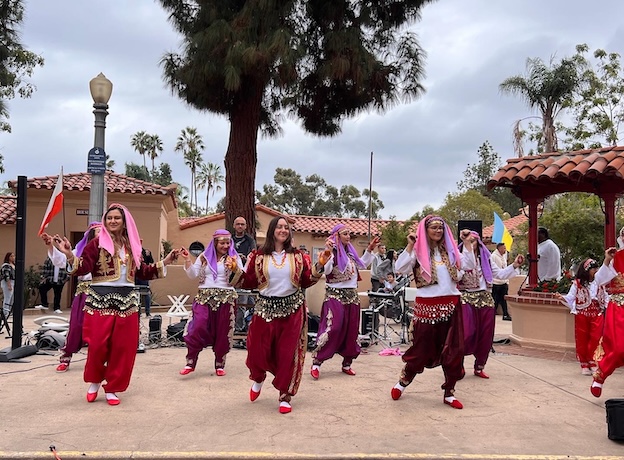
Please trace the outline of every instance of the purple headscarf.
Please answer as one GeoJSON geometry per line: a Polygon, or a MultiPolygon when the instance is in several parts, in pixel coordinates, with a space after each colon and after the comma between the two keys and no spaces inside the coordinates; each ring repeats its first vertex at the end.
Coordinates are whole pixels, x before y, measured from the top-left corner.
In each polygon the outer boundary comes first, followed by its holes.
{"type": "Polygon", "coordinates": [[[338,224],[332,229],[330,237],[334,239],[336,254],[336,264],[340,272],[344,272],[348,265],[350,255],[353,259],[355,264],[358,268],[363,269],[367,267],[357,254],[356,250],[350,242],[345,246],[341,241],[338,232],[347,226],[344,224],[338,224]]]}
{"type": "Polygon", "coordinates": [[[232,240],[230,232],[224,229],[219,229],[214,232],[212,239],[206,248],[203,254],[211,271],[213,275],[213,279],[216,280],[217,278],[217,267],[218,263],[215,244],[215,241],[222,239],[229,239],[230,243],[228,255],[236,259],[238,255],[234,247],[234,243],[232,240]]]}
{"type": "Polygon", "coordinates": [[[91,223],[85,232],[82,239],[78,242],[75,248],[76,253],[76,257],[80,257],[86,245],[89,241],[89,235],[92,229],[102,227],[101,222],[95,222],[91,223]]]}
{"type": "Polygon", "coordinates": [[[429,242],[427,232],[427,227],[434,221],[438,221],[444,225],[444,242],[451,265],[455,265],[459,269],[461,260],[457,245],[453,237],[450,229],[442,217],[433,215],[428,215],[419,222],[417,229],[417,240],[415,246],[416,258],[421,268],[421,275],[427,282],[431,282],[431,266],[429,242]]]}
{"type": "MultiPolygon", "coordinates": [[[[479,252],[482,272],[485,279],[488,284],[492,283],[493,276],[490,261],[490,253],[486,245],[482,241],[478,232],[474,231],[470,231],[470,235],[476,238],[477,243],[479,252]]],[[[458,245],[461,251],[463,248],[464,244],[463,242],[458,245]]]]}

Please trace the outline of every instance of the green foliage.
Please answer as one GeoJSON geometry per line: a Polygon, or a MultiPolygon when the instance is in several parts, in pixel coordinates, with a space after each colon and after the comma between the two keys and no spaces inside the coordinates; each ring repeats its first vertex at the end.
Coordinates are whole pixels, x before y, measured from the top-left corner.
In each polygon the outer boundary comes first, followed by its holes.
{"type": "Polygon", "coordinates": [[[381,230],[381,241],[385,244],[388,249],[398,250],[404,248],[407,244],[407,235],[412,231],[412,227],[415,222],[411,219],[401,223],[397,221],[395,216],[390,216],[390,222],[381,230]]]}
{"type": "MultiPolygon", "coordinates": [[[[553,152],[558,150],[555,121],[561,110],[571,105],[575,94],[581,83],[578,60],[567,58],[555,64],[553,58],[548,65],[538,58],[529,58],[526,62],[526,76],[518,75],[505,79],[499,86],[500,92],[520,96],[531,109],[538,109],[542,118],[541,130],[542,134],[539,140],[538,150],[546,152],[553,152]]],[[[522,142],[516,142],[517,154],[522,157],[522,142]]]]}
{"type": "Polygon", "coordinates": [[[215,191],[219,191],[222,189],[221,185],[224,181],[224,176],[221,169],[221,166],[210,162],[206,163],[201,163],[197,176],[199,188],[206,188],[206,205],[205,212],[209,213],[209,199],[211,190],[214,197],[215,191]]]}
{"type": "Polygon", "coordinates": [[[9,116],[5,101],[13,99],[17,93],[21,98],[29,98],[35,90],[35,86],[27,80],[33,73],[35,68],[44,64],[44,58],[25,49],[19,40],[20,34],[18,29],[23,21],[24,9],[23,0],[3,0],[0,7],[0,131],[11,132],[11,125],[6,121],[9,116]]]}
{"type": "Polygon", "coordinates": [[[237,214],[245,217],[250,227],[254,226],[253,198],[257,159],[257,139],[259,131],[267,137],[281,133],[280,123],[287,115],[299,120],[305,132],[320,136],[334,136],[340,132],[342,120],[368,110],[384,111],[402,101],[412,100],[423,93],[422,79],[424,54],[410,25],[418,21],[422,8],[432,0],[380,0],[373,2],[339,2],[332,0],[287,2],[239,0],[160,0],[173,26],[183,37],[180,53],[166,53],[161,61],[165,80],[175,95],[196,109],[225,116],[230,124],[229,143],[225,158],[226,184],[226,221],[230,223],[237,214]]]}
{"type": "Polygon", "coordinates": [[[151,182],[150,174],[147,167],[138,165],[132,162],[128,163],[125,163],[125,174],[126,176],[141,180],[148,182],[151,182]]]}
{"type": "Polygon", "coordinates": [[[164,240],[165,239],[161,240],[162,249],[161,254],[161,260],[165,258],[172,250],[173,249],[173,245],[172,241],[164,240]]]}
{"type": "Polygon", "coordinates": [[[471,189],[461,193],[454,194],[448,193],[443,204],[437,212],[440,216],[444,218],[453,231],[454,236],[457,234],[457,222],[460,220],[481,220],[484,227],[493,224],[493,213],[504,214],[499,204],[488,198],[483,196],[477,190],[471,189]]]}
{"type": "MultiPolygon", "coordinates": [[[[368,216],[368,204],[369,190],[365,189],[361,192],[355,187],[351,185],[342,186],[339,190],[335,187],[328,184],[321,176],[314,174],[304,179],[292,169],[277,168],[274,178],[274,185],[263,185],[263,192],[256,191],[257,200],[262,204],[283,213],[292,214],[320,216],[366,217],[368,216]]],[[[372,196],[372,218],[379,218],[378,212],[385,207],[374,190],[372,196]]]]}
{"type": "Polygon", "coordinates": [[[584,258],[590,257],[601,261],[604,256],[604,215],[600,209],[599,198],[594,195],[583,193],[568,193],[555,196],[548,205],[539,221],[539,225],[547,228],[551,239],[559,246],[562,258],[562,268],[567,269],[584,258]]]}
{"type": "Polygon", "coordinates": [[[165,187],[170,185],[173,183],[171,166],[167,163],[161,163],[158,168],[155,169],[152,174],[151,181],[154,183],[165,187]]]}
{"type": "Polygon", "coordinates": [[[570,271],[564,271],[563,276],[558,280],[550,280],[540,281],[533,289],[533,291],[542,292],[549,292],[567,294],[569,291],[574,278],[570,271]]]}
{"type": "Polygon", "coordinates": [[[479,148],[477,152],[479,158],[479,162],[475,164],[468,164],[464,174],[464,179],[458,182],[457,185],[459,192],[464,192],[468,190],[475,190],[484,196],[489,198],[500,205],[503,210],[511,216],[517,215],[522,205],[521,200],[513,194],[509,188],[501,187],[497,187],[490,191],[487,190],[487,184],[493,177],[501,166],[501,160],[499,154],[495,151],[489,142],[485,141],[479,148]]]}
{"type": "Polygon", "coordinates": [[[24,271],[24,308],[30,307],[34,305],[34,301],[37,295],[39,286],[41,282],[41,267],[37,264],[30,267],[24,271]]]}
{"type": "Polygon", "coordinates": [[[190,207],[194,210],[195,216],[198,212],[198,205],[197,194],[198,188],[197,173],[202,163],[202,152],[204,149],[203,137],[198,133],[196,128],[192,127],[187,127],[181,130],[181,134],[178,136],[174,151],[182,153],[185,165],[189,167],[191,173],[190,198],[190,207]]]}

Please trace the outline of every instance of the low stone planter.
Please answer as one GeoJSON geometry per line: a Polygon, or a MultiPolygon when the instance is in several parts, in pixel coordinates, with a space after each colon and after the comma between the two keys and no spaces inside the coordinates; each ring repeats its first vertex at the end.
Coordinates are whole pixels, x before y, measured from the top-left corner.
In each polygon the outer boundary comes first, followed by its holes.
{"type": "Polygon", "coordinates": [[[547,293],[522,290],[516,295],[508,295],[506,299],[512,313],[512,333],[509,338],[513,342],[522,346],[546,349],[554,349],[562,351],[575,351],[574,324],[574,315],[570,314],[570,310],[557,299],[553,293],[547,293]]]}

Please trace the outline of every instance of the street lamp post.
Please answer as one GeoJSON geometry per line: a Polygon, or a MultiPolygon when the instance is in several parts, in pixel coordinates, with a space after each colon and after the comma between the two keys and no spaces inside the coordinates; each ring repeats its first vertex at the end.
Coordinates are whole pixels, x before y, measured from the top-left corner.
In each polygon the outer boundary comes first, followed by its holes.
{"type": "Polygon", "coordinates": [[[87,172],[91,174],[91,184],[89,206],[89,219],[88,223],[98,221],[102,218],[106,204],[105,182],[104,177],[106,169],[105,138],[106,118],[108,114],[108,102],[111,96],[113,87],[112,82],[101,73],[91,80],[89,84],[90,92],[94,102],[93,107],[94,107],[95,123],[94,147],[89,151],[87,172]]]}

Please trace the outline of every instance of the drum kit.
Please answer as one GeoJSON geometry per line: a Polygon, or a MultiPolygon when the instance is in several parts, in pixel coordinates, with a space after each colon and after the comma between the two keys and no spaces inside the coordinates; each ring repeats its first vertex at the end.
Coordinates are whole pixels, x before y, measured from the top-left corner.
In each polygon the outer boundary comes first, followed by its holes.
{"type": "Polygon", "coordinates": [[[416,289],[409,287],[411,279],[408,275],[396,281],[398,281],[392,292],[376,292],[370,291],[366,293],[369,299],[369,309],[362,312],[363,316],[362,334],[370,334],[370,343],[382,343],[387,349],[394,345],[407,343],[409,326],[412,319],[410,304],[415,299],[416,289]],[[383,318],[382,323],[378,324],[381,316],[383,318]]]}

